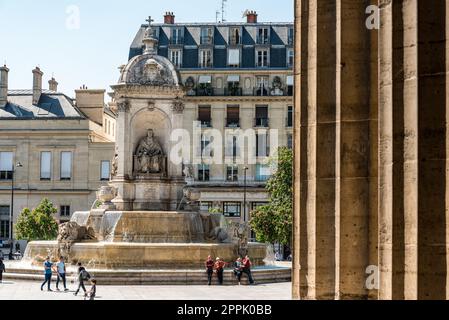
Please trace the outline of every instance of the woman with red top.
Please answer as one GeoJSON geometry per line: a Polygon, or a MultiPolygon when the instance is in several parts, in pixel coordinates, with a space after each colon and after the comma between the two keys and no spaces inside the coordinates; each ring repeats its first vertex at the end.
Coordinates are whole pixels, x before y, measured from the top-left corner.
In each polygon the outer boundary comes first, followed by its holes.
{"type": "Polygon", "coordinates": [[[246,255],[242,262],[243,266],[242,272],[246,274],[248,277],[248,279],[250,284],[254,284],[254,281],[251,272],[251,266],[252,264],[248,255],[246,255]]]}
{"type": "Polygon", "coordinates": [[[205,263],[206,270],[208,277],[208,285],[211,285],[211,282],[214,269],[214,264],[215,264],[213,260],[210,255],[209,255],[205,263]]]}
{"type": "Polygon", "coordinates": [[[218,257],[217,256],[214,268],[216,272],[219,283],[221,286],[223,283],[223,276],[225,264],[225,262],[218,257]]]}

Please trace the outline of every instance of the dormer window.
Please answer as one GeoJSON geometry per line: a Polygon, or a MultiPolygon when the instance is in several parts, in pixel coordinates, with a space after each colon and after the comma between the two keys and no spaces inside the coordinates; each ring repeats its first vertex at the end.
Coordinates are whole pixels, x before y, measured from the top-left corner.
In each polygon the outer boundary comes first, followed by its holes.
{"type": "Polygon", "coordinates": [[[230,45],[237,45],[241,44],[241,32],[240,28],[236,27],[232,27],[234,28],[230,28],[230,41],[229,39],[230,45]]]}
{"type": "Polygon", "coordinates": [[[176,45],[182,44],[183,42],[183,29],[181,28],[173,28],[171,31],[171,39],[170,43],[176,45]]]}
{"type": "Polygon", "coordinates": [[[264,45],[269,43],[269,29],[266,27],[262,27],[258,29],[257,44],[261,44],[264,45]]]}
{"type": "Polygon", "coordinates": [[[209,45],[213,43],[213,29],[209,27],[205,28],[202,28],[201,31],[201,36],[200,43],[203,45],[209,45]]]}

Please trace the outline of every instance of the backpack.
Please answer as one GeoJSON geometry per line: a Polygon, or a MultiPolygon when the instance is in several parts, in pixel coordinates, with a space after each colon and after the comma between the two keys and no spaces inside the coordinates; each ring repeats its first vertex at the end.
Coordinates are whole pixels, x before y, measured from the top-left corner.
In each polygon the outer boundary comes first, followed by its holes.
{"type": "Polygon", "coordinates": [[[85,281],[89,280],[91,277],[89,273],[85,270],[82,270],[81,272],[81,276],[80,274],[82,280],[85,281]]]}

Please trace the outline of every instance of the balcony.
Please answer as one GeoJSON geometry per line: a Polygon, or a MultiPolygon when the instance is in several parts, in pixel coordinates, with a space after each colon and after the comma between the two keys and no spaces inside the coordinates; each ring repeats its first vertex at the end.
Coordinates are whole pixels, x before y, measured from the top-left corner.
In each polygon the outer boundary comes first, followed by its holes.
{"type": "Polygon", "coordinates": [[[270,91],[268,87],[257,87],[252,91],[254,91],[253,95],[256,96],[268,96],[270,95],[270,91]]]}
{"type": "Polygon", "coordinates": [[[234,87],[236,88],[225,88],[224,91],[224,96],[242,96],[243,94],[242,88],[238,87],[234,87]]]}
{"type": "Polygon", "coordinates": [[[269,119],[267,118],[255,118],[254,121],[254,125],[255,127],[259,127],[268,128],[269,126],[269,119]]]}
{"type": "Polygon", "coordinates": [[[214,96],[214,88],[210,87],[206,87],[202,88],[197,88],[196,91],[196,95],[199,96],[214,96]]]}
{"type": "Polygon", "coordinates": [[[200,122],[200,127],[203,128],[211,128],[212,126],[212,122],[209,118],[209,120],[205,120],[197,119],[198,122],[200,122]]]}
{"type": "Polygon", "coordinates": [[[239,128],[240,126],[240,119],[231,118],[227,118],[225,119],[226,127],[229,128],[239,128]]]}

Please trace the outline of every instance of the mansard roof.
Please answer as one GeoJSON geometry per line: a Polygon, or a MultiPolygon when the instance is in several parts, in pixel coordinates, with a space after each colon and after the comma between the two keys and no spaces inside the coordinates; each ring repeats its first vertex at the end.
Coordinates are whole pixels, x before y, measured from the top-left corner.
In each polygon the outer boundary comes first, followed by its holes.
{"type": "Polygon", "coordinates": [[[45,119],[49,118],[54,119],[86,119],[85,115],[75,106],[72,99],[61,93],[47,90],[43,90],[37,105],[33,105],[32,101],[33,97],[33,93],[32,90],[9,90],[8,92],[7,103],[5,107],[0,109],[0,119],[45,119]]]}

